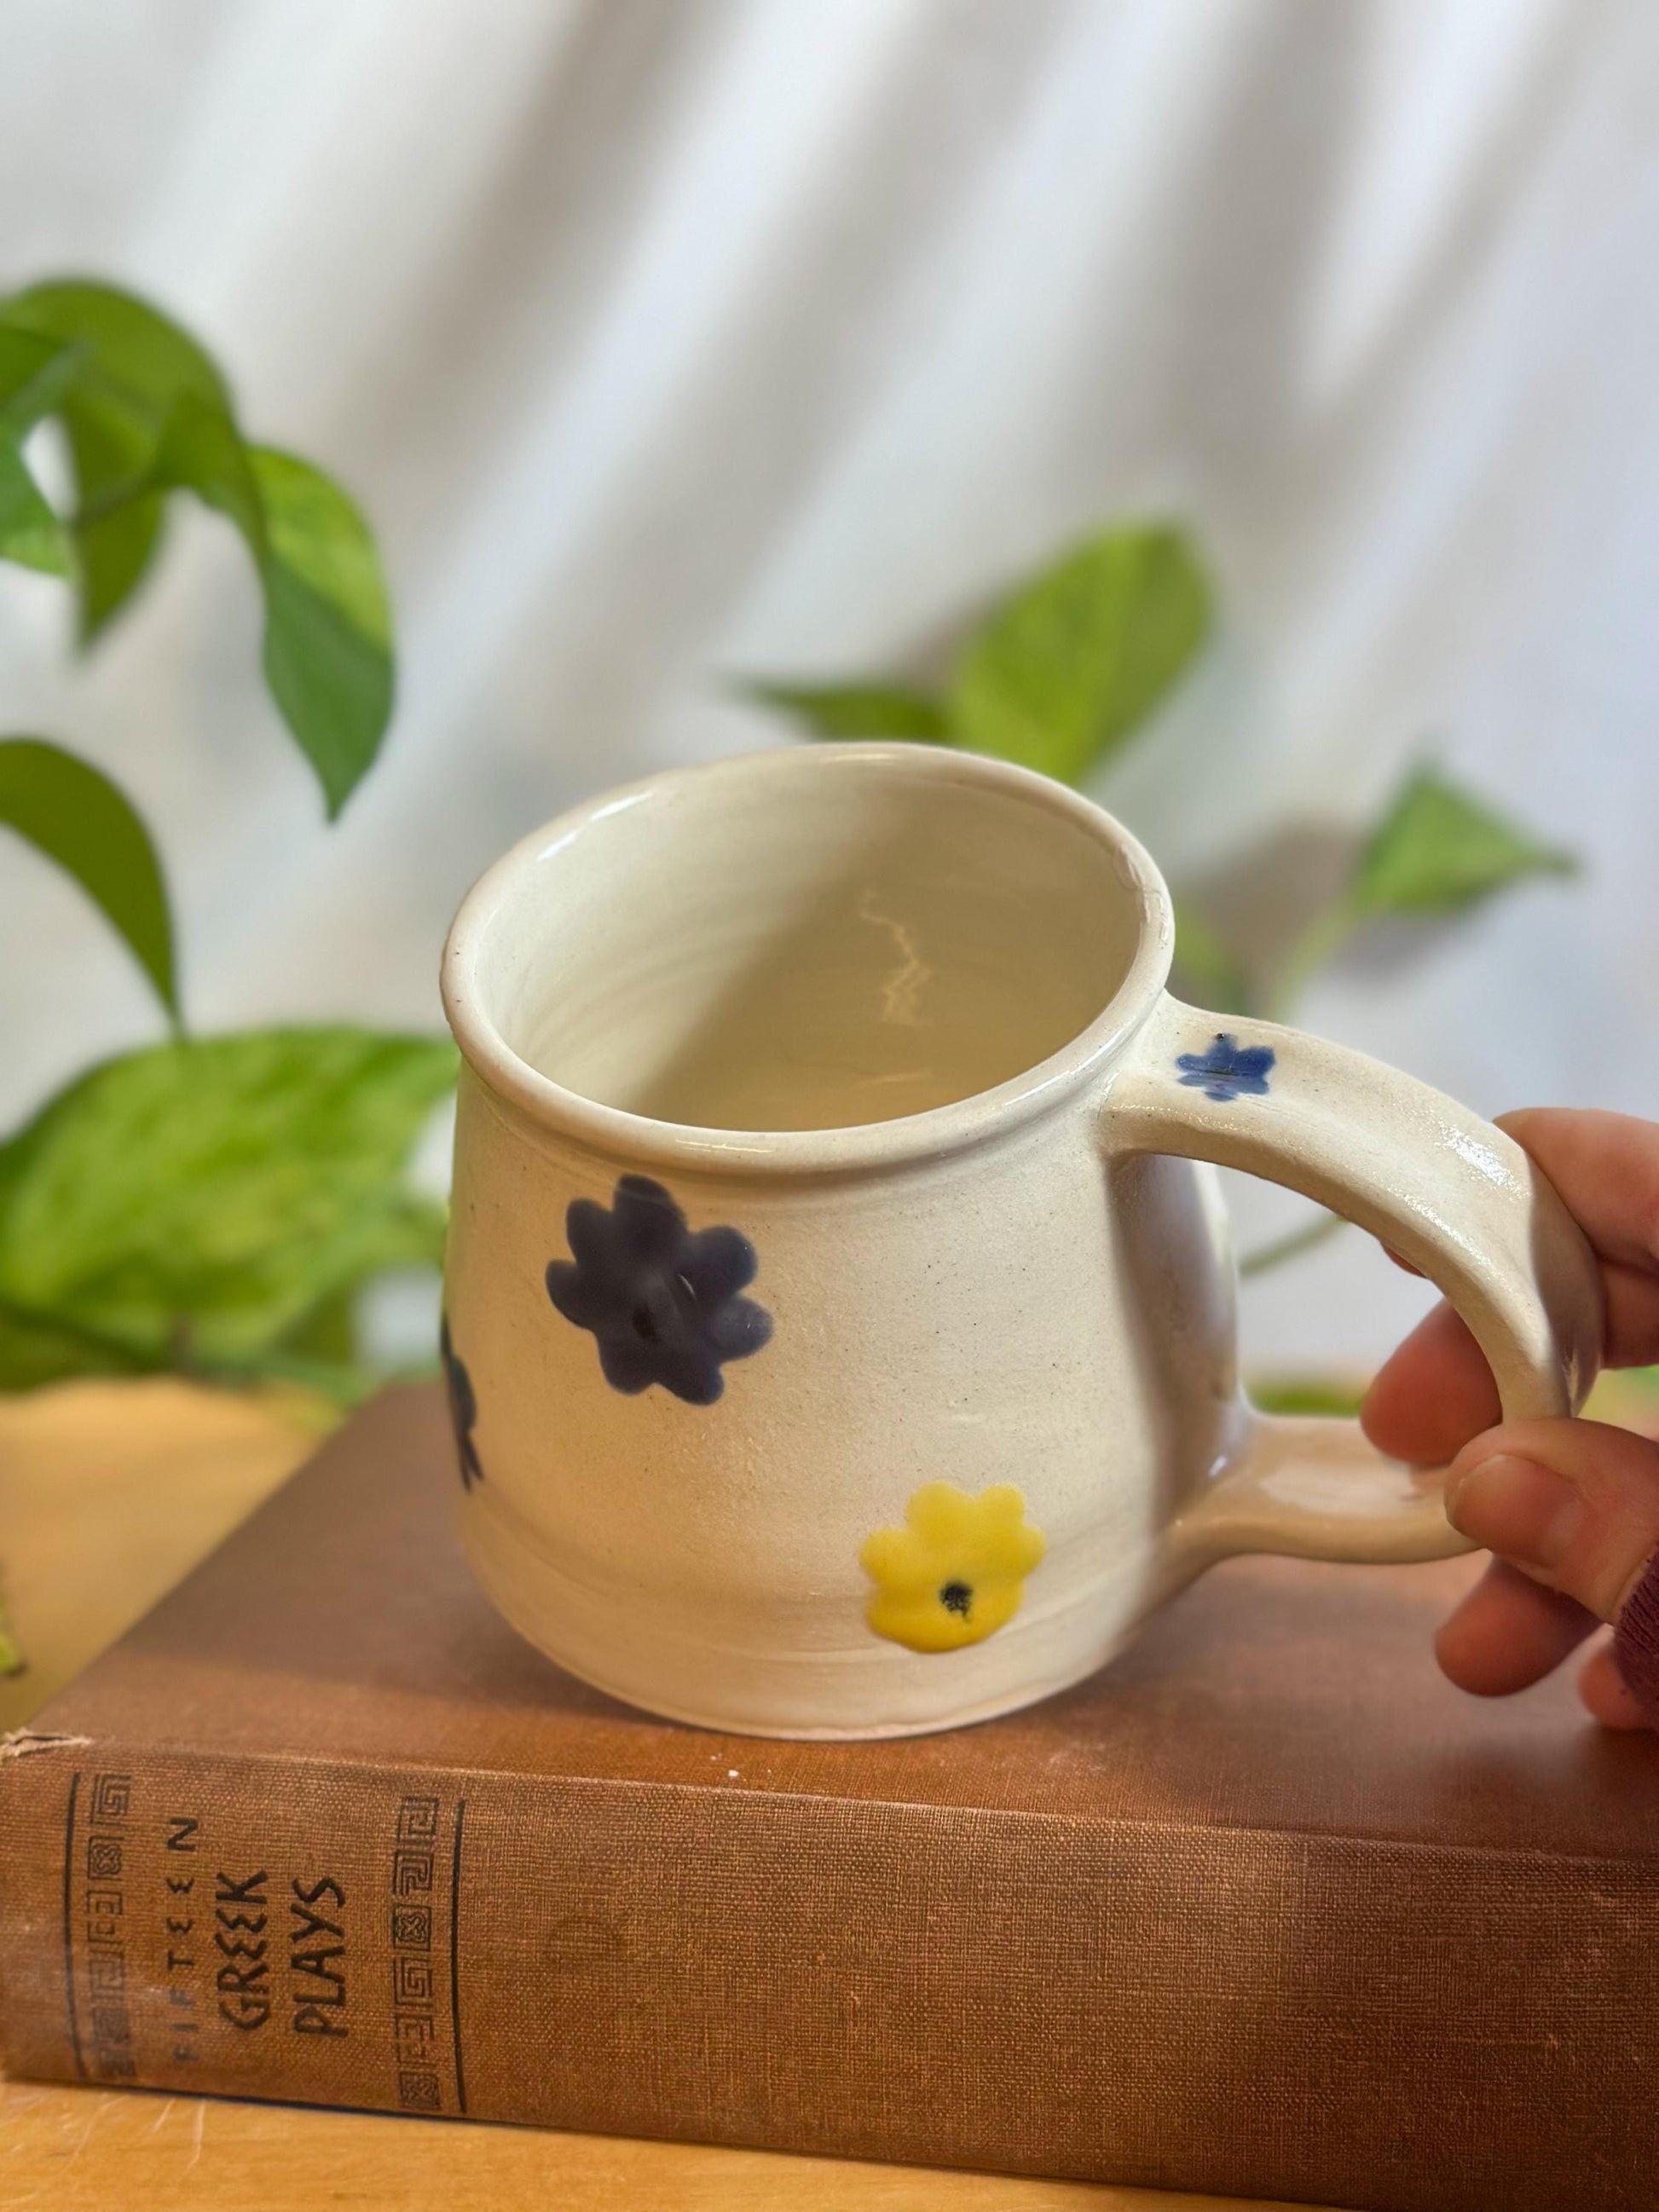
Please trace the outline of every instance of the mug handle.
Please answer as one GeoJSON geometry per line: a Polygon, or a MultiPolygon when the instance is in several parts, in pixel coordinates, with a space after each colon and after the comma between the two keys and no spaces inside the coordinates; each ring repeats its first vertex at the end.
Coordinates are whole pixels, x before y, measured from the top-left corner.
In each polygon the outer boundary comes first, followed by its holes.
{"type": "MultiPolygon", "coordinates": [[[[1513,1139],[1426,1085],[1358,1052],[1283,1026],[1198,1011],[1165,995],[1127,1048],[1107,1092],[1103,1134],[1108,1157],[1154,1152],[1218,1163],[1288,1186],[1355,1222],[1435,1282],[1471,1330],[1491,1367],[1506,1420],[1575,1413],[1595,1377],[1603,1342],[1601,1278],[1586,1239],[1536,1165],[1513,1139]]],[[[1247,1443],[1178,1515],[1170,1531],[1172,1577],[1179,1581],[1231,1553],[1265,1552],[1333,1560],[1407,1562],[1448,1557],[1473,1548],[1444,1516],[1442,1470],[1411,1470],[1375,1451],[1353,1421],[1253,1413],[1247,1443]]]]}

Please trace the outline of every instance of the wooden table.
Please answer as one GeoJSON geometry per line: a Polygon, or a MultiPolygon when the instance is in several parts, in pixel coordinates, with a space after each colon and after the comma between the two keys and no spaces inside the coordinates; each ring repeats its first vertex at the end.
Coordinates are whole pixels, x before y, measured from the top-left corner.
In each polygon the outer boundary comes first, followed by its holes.
{"type": "MultiPolygon", "coordinates": [[[[0,2082],[0,2212],[36,2204],[45,2212],[297,2212],[312,2206],[465,2212],[747,2212],[787,2204],[792,2212],[1218,2212],[1233,2200],[399,2118],[149,2094],[0,2082]]],[[[237,1399],[156,1381],[83,1383],[0,1402],[0,1572],[28,1673],[0,1683],[0,1729],[21,1726],[42,1700],[134,1620],[304,1459],[316,1439],[293,1403],[237,1399]]]]}

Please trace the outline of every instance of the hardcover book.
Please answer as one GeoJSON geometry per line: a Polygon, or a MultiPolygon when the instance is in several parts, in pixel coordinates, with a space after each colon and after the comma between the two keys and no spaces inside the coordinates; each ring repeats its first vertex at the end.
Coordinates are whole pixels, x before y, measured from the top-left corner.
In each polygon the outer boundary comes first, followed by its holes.
{"type": "Polygon", "coordinates": [[[13,2072],[1338,2203],[1376,2212],[1632,2212],[1654,2204],[1659,2118],[1659,1746],[1590,1727],[1563,1681],[1499,1706],[1467,1700],[1437,1677],[1428,1639],[1473,1568],[1366,1569],[1234,1560],[1182,1595],[1117,1663],[1078,1690],[991,1724],[927,1738],[841,1746],[714,1736],[623,1708],[562,1674],[514,1635],[475,1588],[451,1530],[454,1447],[436,1394],[408,1389],[381,1398],[0,1755],[0,2044],[13,2072]]]}

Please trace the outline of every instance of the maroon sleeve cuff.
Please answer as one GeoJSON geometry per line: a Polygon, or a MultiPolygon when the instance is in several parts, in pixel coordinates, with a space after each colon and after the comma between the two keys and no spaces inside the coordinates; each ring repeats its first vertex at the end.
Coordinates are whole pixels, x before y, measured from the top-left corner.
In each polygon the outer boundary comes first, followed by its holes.
{"type": "Polygon", "coordinates": [[[1616,1661],[1625,1682],[1659,1726],[1659,1554],[1656,1551],[1642,1579],[1623,1607],[1615,1626],[1613,1647],[1616,1661]]]}

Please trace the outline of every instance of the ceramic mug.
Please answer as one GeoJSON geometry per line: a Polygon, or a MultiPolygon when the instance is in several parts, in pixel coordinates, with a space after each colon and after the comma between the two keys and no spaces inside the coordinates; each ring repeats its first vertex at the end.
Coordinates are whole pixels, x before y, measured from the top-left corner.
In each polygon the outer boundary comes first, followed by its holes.
{"type": "Polygon", "coordinates": [[[460,1458],[464,1540],[487,1593],[526,1637],[574,1674],[637,1706],[718,1729],[797,1737],[866,1738],[944,1729],[1024,1705],[1097,1669],[1158,1604],[1217,1559],[1249,1550],[1369,1562],[1422,1560],[1466,1548],[1445,1520],[1437,1481],[1382,1460],[1348,1422],[1265,1417],[1237,1380],[1233,1270],[1213,1169],[1220,1162],[1291,1186],[1361,1224],[1438,1284],[1481,1344],[1509,1418],[1566,1413],[1582,1400],[1601,1343],[1598,1280],[1583,1237],[1513,1141],[1425,1085],[1348,1049],[1269,1023],[1196,1011],[1168,995],[1172,905],[1152,860],[1118,823],[1077,793],[1004,763],[927,747],[860,744],[772,750],[658,776],[580,807],[518,844],[467,896],[443,956],[444,1004],[463,1053],[443,1342],[460,1458]]]}

